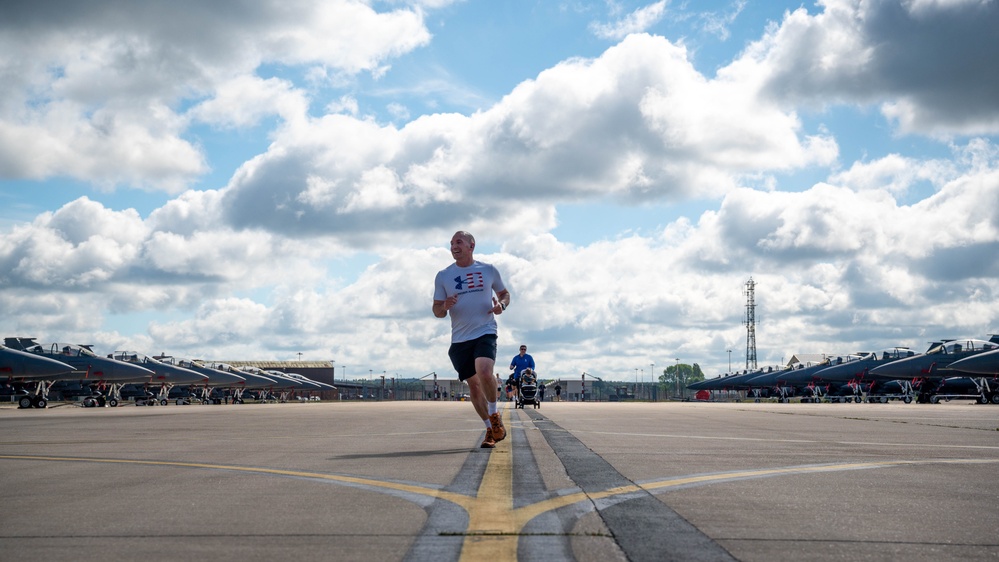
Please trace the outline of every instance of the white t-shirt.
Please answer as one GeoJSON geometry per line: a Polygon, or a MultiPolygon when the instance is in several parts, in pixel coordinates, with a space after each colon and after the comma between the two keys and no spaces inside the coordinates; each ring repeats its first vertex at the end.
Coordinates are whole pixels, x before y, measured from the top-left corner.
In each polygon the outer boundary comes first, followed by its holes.
{"type": "Polygon", "coordinates": [[[492,265],[473,260],[472,266],[460,267],[454,263],[437,273],[435,281],[434,301],[442,301],[455,294],[459,295],[457,302],[449,311],[452,328],[452,343],[469,341],[486,334],[497,334],[497,323],[491,311],[494,305],[492,301],[493,293],[498,293],[505,290],[505,286],[497,269],[492,265]]]}

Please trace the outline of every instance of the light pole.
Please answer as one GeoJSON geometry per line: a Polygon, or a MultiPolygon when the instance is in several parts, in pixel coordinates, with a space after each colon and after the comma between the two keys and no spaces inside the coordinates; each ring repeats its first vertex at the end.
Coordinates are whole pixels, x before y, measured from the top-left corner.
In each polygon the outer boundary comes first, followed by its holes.
{"type": "Polygon", "coordinates": [[[679,358],[675,358],[676,362],[676,368],[675,377],[677,385],[677,390],[678,396],[682,398],[682,396],[680,390],[680,383],[679,362],[679,358]]]}
{"type": "Polygon", "coordinates": [[[731,368],[731,355],[732,351],[730,348],[728,351],[727,349],[728,355],[728,361],[729,363],[728,372],[730,375],[732,371],[731,368]]]}
{"type": "Polygon", "coordinates": [[[656,381],[656,379],[654,369],[654,362],[650,364],[650,384],[651,382],[654,388],[656,381]]]}

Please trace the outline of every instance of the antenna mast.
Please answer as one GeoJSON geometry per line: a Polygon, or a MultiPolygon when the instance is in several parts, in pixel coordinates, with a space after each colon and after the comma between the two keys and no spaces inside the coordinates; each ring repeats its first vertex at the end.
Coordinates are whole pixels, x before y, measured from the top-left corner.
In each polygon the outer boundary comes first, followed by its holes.
{"type": "Polygon", "coordinates": [[[746,289],[745,294],[747,295],[746,314],[746,319],[745,324],[747,328],[746,353],[746,370],[757,370],[756,333],[755,310],[755,283],[751,276],[749,280],[746,284],[746,289]]]}

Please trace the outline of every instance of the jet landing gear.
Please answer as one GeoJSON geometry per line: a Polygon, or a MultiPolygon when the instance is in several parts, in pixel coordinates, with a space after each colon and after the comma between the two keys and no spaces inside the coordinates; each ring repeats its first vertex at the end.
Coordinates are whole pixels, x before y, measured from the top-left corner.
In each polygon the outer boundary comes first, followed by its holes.
{"type": "Polygon", "coordinates": [[[18,402],[19,409],[38,408],[47,408],[48,403],[46,398],[39,396],[23,396],[18,402]]]}
{"type": "Polygon", "coordinates": [[[18,401],[18,405],[20,409],[37,408],[47,408],[48,402],[47,398],[49,388],[52,383],[47,384],[43,381],[39,381],[36,386],[35,393],[21,397],[18,401]]]}
{"type": "Polygon", "coordinates": [[[999,389],[995,389],[991,388],[986,378],[982,377],[980,378],[972,379],[978,391],[979,395],[977,400],[979,404],[999,404],[999,389]]]}

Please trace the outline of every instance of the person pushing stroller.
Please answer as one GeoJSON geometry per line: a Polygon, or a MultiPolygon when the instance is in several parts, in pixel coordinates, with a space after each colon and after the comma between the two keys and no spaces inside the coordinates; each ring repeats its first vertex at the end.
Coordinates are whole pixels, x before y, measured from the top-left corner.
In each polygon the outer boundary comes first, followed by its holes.
{"type": "Polygon", "coordinates": [[[509,367],[509,369],[513,371],[512,375],[515,383],[519,383],[518,382],[524,369],[530,368],[532,370],[536,368],[535,362],[532,356],[527,353],[527,346],[522,344],[519,350],[519,354],[514,356],[509,367]]]}

